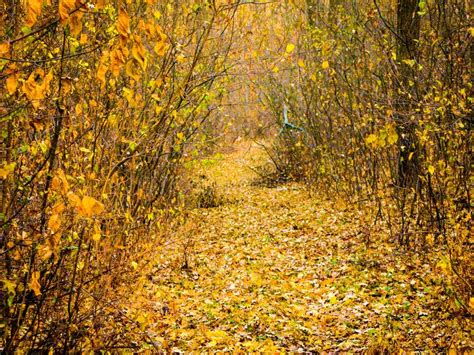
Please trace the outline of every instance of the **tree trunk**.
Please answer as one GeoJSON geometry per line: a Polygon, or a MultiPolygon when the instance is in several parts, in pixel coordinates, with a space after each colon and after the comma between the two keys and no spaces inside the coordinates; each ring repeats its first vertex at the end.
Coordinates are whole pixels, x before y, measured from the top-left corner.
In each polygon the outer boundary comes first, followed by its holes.
{"type": "Polygon", "coordinates": [[[415,85],[410,85],[410,81],[416,82],[416,77],[417,65],[410,61],[417,63],[418,55],[417,43],[420,36],[420,20],[418,4],[418,0],[398,0],[397,7],[397,58],[399,65],[399,71],[400,75],[398,83],[395,89],[396,121],[399,138],[398,183],[400,187],[415,187],[419,170],[418,145],[415,129],[416,124],[411,117],[411,102],[415,94],[415,85]]]}

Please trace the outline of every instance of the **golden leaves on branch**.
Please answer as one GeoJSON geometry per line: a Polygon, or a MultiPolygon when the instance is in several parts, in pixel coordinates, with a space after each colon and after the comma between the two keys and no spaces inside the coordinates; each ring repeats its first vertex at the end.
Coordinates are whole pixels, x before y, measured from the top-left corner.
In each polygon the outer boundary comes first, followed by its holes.
{"type": "Polygon", "coordinates": [[[92,217],[98,215],[100,215],[104,210],[104,205],[98,201],[93,198],[88,196],[84,196],[82,199],[81,204],[78,209],[78,213],[82,216],[87,217],[92,217]]]}
{"type": "Polygon", "coordinates": [[[24,2],[23,3],[26,15],[26,19],[25,23],[28,27],[32,27],[37,21],[39,16],[41,15],[42,9],[42,5],[43,1],[41,0],[24,0],[24,2]]]}
{"type": "Polygon", "coordinates": [[[388,124],[381,128],[378,132],[370,134],[364,139],[367,145],[373,148],[381,148],[395,144],[398,140],[398,134],[394,125],[388,124]]]}
{"type": "Polygon", "coordinates": [[[67,194],[69,190],[69,186],[66,175],[65,174],[63,170],[59,169],[56,173],[52,180],[52,189],[56,191],[60,191],[65,194],[67,194]]]}
{"type": "Polygon", "coordinates": [[[117,22],[116,27],[121,39],[126,40],[129,36],[131,32],[130,31],[130,18],[125,10],[126,9],[120,8],[117,22]]]}
{"type": "Polygon", "coordinates": [[[121,48],[117,48],[111,52],[110,57],[110,69],[112,73],[116,78],[120,73],[121,68],[124,66],[127,60],[129,53],[129,52],[128,48],[124,47],[119,47],[121,48]]]}
{"type": "Polygon", "coordinates": [[[75,193],[69,192],[67,196],[71,205],[75,207],[79,215],[85,217],[92,217],[100,215],[105,210],[104,205],[95,199],[88,196],[84,196],[81,200],[75,193]]]}
{"type": "Polygon", "coordinates": [[[16,164],[15,162],[8,164],[4,163],[4,165],[1,169],[0,167],[0,179],[5,179],[14,171],[16,164]]]}
{"type": "Polygon", "coordinates": [[[0,44],[0,56],[3,57],[7,57],[9,56],[10,48],[10,43],[8,42],[3,42],[1,43],[0,44]]]}
{"type": "Polygon", "coordinates": [[[106,82],[106,74],[108,70],[108,67],[106,63],[108,61],[109,57],[109,53],[107,51],[102,54],[102,55],[100,59],[96,75],[97,79],[101,82],[101,88],[102,90],[105,86],[106,82]]]}
{"type": "Polygon", "coordinates": [[[154,52],[159,56],[164,56],[168,47],[167,40],[167,35],[163,33],[161,26],[158,25],[154,28],[156,29],[157,41],[156,45],[154,47],[154,52]]]}
{"type": "Polygon", "coordinates": [[[60,228],[62,222],[59,214],[53,214],[50,218],[48,222],[48,228],[54,233],[56,233],[60,228]]]}
{"type": "Polygon", "coordinates": [[[37,296],[41,295],[41,286],[39,282],[40,274],[38,271],[33,271],[35,272],[32,272],[30,281],[29,286],[30,289],[34,292],[35,296],[37,296]]]}
{"type": "Polygon", "coordinates": [[[59,11],[60,19],[62,24],[65,24],[71,13],[75,10],[76,6],[76,1],[74,0],[60,0],[59,3],[59,11]]]}
{"type": "Polygon", "coordinates": [[[83,12],[78,10],[81,3],[77,4],[76,0],[60,0],[59,5],[59,12],[61,24],[65,25],[68,24],[70,31],[73,36],[76,36],[80,34],[82,30],[82,22],[83,12]]]}
{"type": "Polygon", "coordinates": [[[134,44],[133,44],[131,52],[133,57],[138,63],[142,69],[143,70],[145,70],[147,65],[146,51],[144,46],[139,36],[135,35],[134,38],[134,44]]]}
{"type": "Polygon", "coordinates": [[[31,101],[34,108],[38,108],[40,104],[39,101],[44,99],[49,91],[50,83],[53,77],[51,70],[46,76],[43,69],[40,68],[33,71],[23,85],[22,89],[28,99],[31,101]]]}
{"type": "Polygon", "coordinates": [[[20,77],[20,73],[11,67],[12,68],[8,69],[7,73],[10,72],[10,74],[7,79],[6,82],[6,87],[9,94],[11,95],[15,93],[18,86],[18,81],[20,77]]]}

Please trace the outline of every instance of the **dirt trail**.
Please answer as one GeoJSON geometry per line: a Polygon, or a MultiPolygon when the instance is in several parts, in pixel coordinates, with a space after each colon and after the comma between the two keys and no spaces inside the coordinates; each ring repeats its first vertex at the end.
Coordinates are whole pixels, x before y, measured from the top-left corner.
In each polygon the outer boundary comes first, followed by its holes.
{"type": "Polygon", "coordinates": [[[209,183],[214,182],[225,201],[216,208],[197,208],[191,211],[181,232],[160,250],[147,297],[151,300],[148,333],[157,347],[172,350],[191,351],[226,350],[259,351],[336,350],[449,348],[450,341],[468,346],[469,334],[461,331],[457,322],[449,317],[443,309],[444,299],[439,295],[442,287],[430,262],[411,257],[402,259],[389,243],[383,241],[382,232],[371,228],[363,213],[346,206],[342,202],[326,201],[310,196],[301,185],[291,184],[270,188],[251,185],[255,175],[248,167],[262,162],[264,155],[255,144],[242,144],[233,152],[206,160],[194,168],[197,178],[209,183]]]}

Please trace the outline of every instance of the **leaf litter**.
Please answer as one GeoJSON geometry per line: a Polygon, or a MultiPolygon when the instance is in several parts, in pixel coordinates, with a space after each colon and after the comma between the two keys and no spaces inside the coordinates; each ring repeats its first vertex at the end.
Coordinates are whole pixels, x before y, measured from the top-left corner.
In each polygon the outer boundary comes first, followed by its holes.
{"type": "Polygon", "coordinates": [[[389,240],[388,232],[373,223],[364,212],[343,201],[311,196],[304,186],[294,183],[271,189],[253,184],[254,175],[250,167],[266,159],[256,144],[243,144],[211,164],[195,165],[190,169],[192,174],[207,176],[226,198],[227,202],[213,208],[198,208],[188,211],[184,225],[154,253],[153,265],[140,280],[141,287],[136,287],[127,312],[148,336],[142,347],[177,352],[239,351],[244,352],[283,352],[395,350],[419,351],[429,349],[437,351],[472,349],[472,320],[468,317],[455,317],[452,298],[447,296],[448,286],[442,274],[448,270],[437,252],[424,255],[404,250],[397,250],[396,244],[389,240]]]}

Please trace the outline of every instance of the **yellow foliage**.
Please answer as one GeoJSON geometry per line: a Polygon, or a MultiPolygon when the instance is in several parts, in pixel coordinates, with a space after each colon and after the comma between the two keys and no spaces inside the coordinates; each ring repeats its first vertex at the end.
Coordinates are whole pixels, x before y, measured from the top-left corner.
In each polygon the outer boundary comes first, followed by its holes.
{"type": "Polygon", "coordinates": [[[35,296],[37,296],[41,295],[41,286],[39,282],[40,273],[36,271],[34,272],[32,272],[30,281],[29,286],[30,289],[34,291],[35,296]]]}
{"type": "Polygon", "coordinates": [[[2,179],[6,179],[9,174],[13,173],[14,169],[15,169],[16,163],[11,163],[9,164],[3,164],[5,165],[1,168],[0,169],[0,178],[2,179]]]}
{"type": "Polygon", "coordinates": [[[295,45],[291,43],[287,44],[287,45],[285,49],[286,53],[289,54],[293,52],[295,48],[295,45]]]}
{"type": "Polygon", "coordinates": [[[110,67],[113,74],[116,78],[120,73],[120,71],[125,64],[127,60],[129,53],[128,49],[125,47],[121,48],[117,48],[111,52],[110,59],[111,62],[110,67]]]}
{"type": "Polygon", "coordinates": [[[142,69],[143,70],[145,70],[147,65],[146,51],[139,36],[134,36],[134,42],[132,48],[131,53],[133,57],[138,63],[142,69]]]}
{"type": "Polygon", "coordinates": [[[105,62],[108,60],[108,56],[109,58],[108,52],[104,52],[99,62],[96,77],[101,82],[101,86],[102,90],[105,86],[106,82],[106,75],[108,68],[105,62]]]}
{"type": "Polygon", "coordinates": [[[34,108],[38,108],[40,104],[39,100],[43,100],[46,96],[49,90],[50,83],[53,77],[51,70],[45,77],[43,69],[40,68],[33,71],[23,85],[22,89],[26,96],[31,102],[34,108]]]}
{"type": "Polygon", "coordinates": [[[11,74],[10,74],[7,79],[6,81],[6,85],[8,93],[11,95],[15,92],[18,86],[18,80],[20,76],[20,74],[19,72],[15,72],[11,74]]]}
{"type": "Polygon", "coordinates": [[[5,57],[9,54],[10,48],[10,44],[7,42],[4,42],[0,43],[0,56],[5,57]]]}
{"type": "Polygon", "coordinates": [[[88,196],[84,196],[81,201],[79,205],[77,206],[76,207],[79,214],[80,215],[84,217],[91,217],[99,215],[104,211],[104,205],[98,201],[93,198],[88,196]]]}
{"type": "Polygon", "coordinates": [[[129,37],[130,33],[130,19],[127,13],[124,8],[120,8],[119,13],[119,14],[116,26],[118,32],[121,37],[125,39],[129,37]]]}
{"type": "Polygon", "coordinates": [[[41,15],[42,9],[42,0],[25,0],[24,6],[25,6],[26,15],[26,19],[25,23],[28,27],[32,27],[37,21],[38,17],[41,15]]]}
{"type": "Polygon", "coordinates": [[[61,220],[59,214],[53,214],[50,218],[48,222],[48,228],[54,233],[58,231],[61,225],[61,220]]]}
{"type": "Polygon", "coordinates": [[[75,0],[60,0],[59,3],[59,13],[62,25],[63,24],[65,24],[70,15],[75,9],[75,0]]]}

